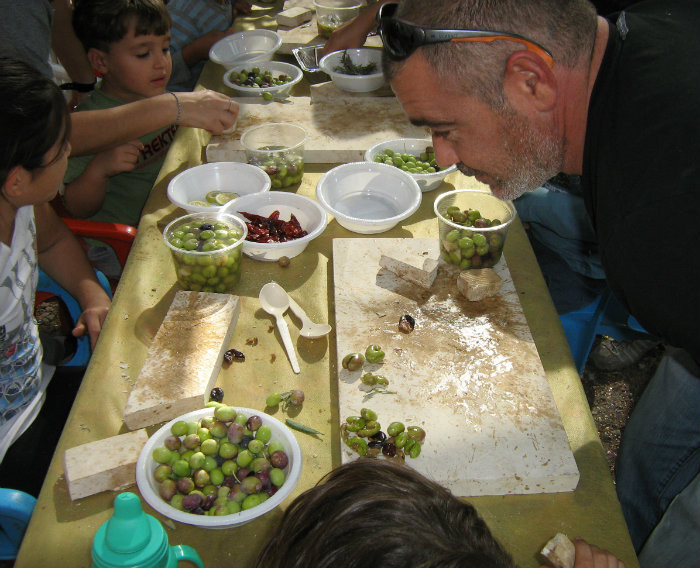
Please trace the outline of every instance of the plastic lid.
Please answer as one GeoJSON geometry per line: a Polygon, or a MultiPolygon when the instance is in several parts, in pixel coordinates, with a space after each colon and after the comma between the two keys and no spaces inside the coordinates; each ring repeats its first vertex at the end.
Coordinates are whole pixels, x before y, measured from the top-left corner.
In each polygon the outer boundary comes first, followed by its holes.
{"type": "Polygon", "coordinates": [[[135,493],[126,492],[117,496],[114,503],[114,512],[111,518],[99,528],[93,541],[92,554],[94,568],[146,568],[156,565],[167,554],[168,544],[167,535],[157,519],[144,513],[139,497],[135,493]]]}

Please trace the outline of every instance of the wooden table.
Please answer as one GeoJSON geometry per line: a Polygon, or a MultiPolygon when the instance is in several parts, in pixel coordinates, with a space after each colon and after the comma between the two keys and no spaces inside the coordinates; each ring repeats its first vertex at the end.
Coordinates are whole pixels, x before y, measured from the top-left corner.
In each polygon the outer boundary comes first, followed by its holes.
{"type": "MultiPolygon", "coordinates": [[[[168,221],[183,213],[167,201],[166,184],[176,173],[201,162],[209,135],[202,131],[181,127],[144,210],[139,231],[103,331],[59,443],[15,566],[31,568],[48,564],[56,568],[89,566],[91,543],[97,528],[111,516],[114,493],[104,493],[71,502],[63,475],[62,460],[65,449],[127,431],[121,417],[128,396],[151,341],[177,289],[170,253],[163,244],[161,231],[168,221]]],[[[582,477],[577,489],[571,493],[485,497],[471,499],[495,534],[523,568],[539,566],[536,551],[556,532],[579,536],[616,553],[629,567],[638,566],[594,423],[562,329],[521,224],[516,220],[509,232],[505,255],[582,477]]],[[[243,277],[237,290],[243,308],[230,345],[246,352],[246,361],[222,370],[217,384],[224,389],[226,402],[263,410],[267,393],[301,387],[306,393],[303,421],[326,434],[320,439],[297,433],[304,457],[302,477],[292,497],[313,486],[323,475],[340,463],[335,345],[334,336],[312,341],[299,337],[296,325],[289,325],[301,364],[301,375],[294,375],[276,334],[272,330],[273,320],[261,310],[257,298],[261,286],[273,278],[301,302],[313,320],[334,323],[332,269],[332,238],[359,237],[331,221],[324,233],[287,267],[243,259],[243,277]],[[246,346],[247,338],[258,337],[257,346],[246,346]]],[[[206,565],[249,566],[280,519],[283,510],[279,509],[240,528],[224,531],[207,531],[162,519],[172,544],[189,544],[198,550],[206,565]]],[[[422,205],[414,215],[381,237],[437,237],[437,224],[432,209],[435,197],[448,189],[480,185],[456,172],[437,190],[424,194],[422,205]]],[[[309,165],[297,193],[313,198],[317,180],[332,165],[309,165]]],[[[209,63],[200,81],[205,85],[219,89],[221,68],[209,63]]]]}

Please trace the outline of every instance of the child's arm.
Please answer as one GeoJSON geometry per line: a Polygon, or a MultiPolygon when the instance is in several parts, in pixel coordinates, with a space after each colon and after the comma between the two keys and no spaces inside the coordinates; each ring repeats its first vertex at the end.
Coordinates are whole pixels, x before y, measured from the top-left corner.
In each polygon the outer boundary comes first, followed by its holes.
{"type": "Polygon", "coordinates": [[[170,124],[206,129],[214,134],[220,134],[225,130],[233,126],[238,115],[238,104],[232,104],[229,96],[210,90],[199,90],[192,92],[167,93],[103,110],[87,110],[71,114],[72,131],[70,140],[72,147],[71,155],[78,156],[99,152],[147,134],[170,124]]]}
{"type": "Polygon", "coordinates": [[[123,172],[132,171],[138,162],[139,152],[143,145],[139,140],[134,140],[110,150],[98,153],[88,164],[80,175],[64,186],[64,203],[68,211],[75,217],[84,218],[92,216],[100,210],[104,201],[110,177],[123,172]]]}
{"type": "Polygon", "coordinates": [[[83,311],[73,331],[73,336],[81,336],[87,331],[90,337],[91,346],[94,347],[112,301],[97,280],[95,273],[78,241],[48,203],[42,203],[34,206],[37,230],[38,259],[41,268],[78,301],[83,311]]]}

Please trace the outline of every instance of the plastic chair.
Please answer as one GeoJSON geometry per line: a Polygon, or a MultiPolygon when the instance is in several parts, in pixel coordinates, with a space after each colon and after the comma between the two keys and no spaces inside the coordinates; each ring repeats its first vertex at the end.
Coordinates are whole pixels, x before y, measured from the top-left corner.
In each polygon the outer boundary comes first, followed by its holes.
{"type": "Polygon", "coordinates": [[[27,493],[17,490],[5,488],[0,488],[0,560],[11,560],[15,559],[36,503],[36,499],[27,493]]]}
{"type": "MultiPolygon", "coordinates": [[[[35,307],[50,297],[55,296],[59,297],[64,303],[73,322],[77,321],[82,311],[77,301],[63,288],[42,270],[40,268],[36,296],[35,307]]],[[[89,337],[86,334],[81,337],[77,338],[77,349],[71,360],[61,366],[74,367],[84,367],[88,364],[91,353],[89,337]]],[[[96,270],[96,277],[111,299],[112,293],[110,283],[106,276],[101,272],[96,270]]]]}
{"type": "Polygon", "coordinates": [[[572,353],[579,375],[583,372],[587,358],[597,335],[604,335],[620,340],[648,339],[652,337],[613,295],[609,287],[594,302],[578,310],[560,315],[560,319],[572,353]]]}
{"type": "Polygon", "coordinates": [[[102,241],[109,245],[114,249],[122,268],[125,264],[132,244],[138,231],[135,227],[123,224],[93,221],[63,217],[62,219],[76,236],[87,237],[102,241]]]}

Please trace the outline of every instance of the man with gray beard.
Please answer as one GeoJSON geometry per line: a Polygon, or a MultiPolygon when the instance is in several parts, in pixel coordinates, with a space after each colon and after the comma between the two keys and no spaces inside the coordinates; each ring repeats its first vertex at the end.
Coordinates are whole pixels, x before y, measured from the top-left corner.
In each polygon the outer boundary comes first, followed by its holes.
{"type": "Polygon", "coordinates": [[[596,232],[605,273],[613,293],[649,332],[663,339],[668,349],[627,425],[617,466],[617,490],[635,548],[639,553],[650,536],[676,496],[696,503],[680,527],[671,515],[662,522],[673,527],[665,543],[673,566],[695,565],[700,554],[700,492],[695,490],[700,466],[700,337],[695,327],[700,320],[700,241],[697,220],[700,214],[700,136],[700,66],[694,64],[700,57],[700,43],[694,39],[700,26],[700,5],[692,0],[647,0],[622,11],[613,22],[597,16],[594,6],[586,0],[404,0],[399,4],[383,4],[377,16],[384,47],[384,70],[411,123],[430,128],[438,162],[443,167],[456,163],[461,171],[488,185],[498,198],[510,200],[536,188],[559,172],[581,176],[585,206],[596,232]]]}

